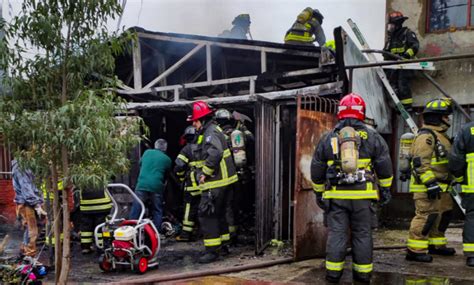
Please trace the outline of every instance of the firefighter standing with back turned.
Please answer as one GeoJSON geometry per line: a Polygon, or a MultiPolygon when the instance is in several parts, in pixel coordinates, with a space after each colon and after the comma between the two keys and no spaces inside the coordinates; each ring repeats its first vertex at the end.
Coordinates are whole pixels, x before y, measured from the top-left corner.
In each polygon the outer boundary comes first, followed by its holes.
{"type": "Polygon", "coordinates": [[[463,250],[466,257],[466,265],[470,267],[474,267],[474,172],[472,171],[474,168],[474,122],[470,122],[462,127],[462,128],[455,137],[448,165],[451,172],[454,175],[456,183],[462,183],[463,205],[466,211],[463,234],[463,250]]]}
{"type": "Polygon", "coordinates": [[[455,249],[446,247],[447,243],[445,232],[451,219],[453,204],[450,194],[446,192],[448,186],[451,182],[448,166],[448,154],[451,148],[451,142],[446,133],[451,124],[449,117],[452,113],[451,101],[443,99],[436,99],[428,102],[423,111],[423,125],[416,136],[411,149],[412,165],[413,169],[410,181],[410,191],[415,202],[415,216],[411,222],[407,244],[406,260],[421,262],[432,262],[432,254],[450,256],[455,254],[455,249]]]}
{"type": "MultiPolygon", "coordinates": [[[[403,22],[408,18],[398,11],[389,13],[388,18],[387,32],[388,36],[383,50],[407,59],[412,59],[417,53],[419,49],[419,42],[415,33],[408,28],[403,26],[403,22]]],[[[390,83],[397,94],[400,101],[407,110],[411,110],[413,101],[410,83],[411,79],[414,75],[413,70],[386,69],[387,78],[389,79],[390,83]]],[[[384,60],[394,60],[394,58],[384,55],[384,60]]]]}
{"type": "Polygon", "coordinates": [[[175,239],[178,241],[188,241],[192,240],[192,236],[195,229],[197,218],[198,207],[200,199],[200,191],[197,182],[195,178],[196,162],[193,157],[193,153],[196,149],[195,139],[196,137],[196,131],[194,127],[189,126],[185,129],[184,136],[186,144],[182,149],[176,159],[174,171],[179,179],[184,183],[184,198],[185,208],[183,220],[183,228],[181,234],[175,239]]]}
{"type": "Polygon", "coordinates": [[[239,180],[236,173],[231,153],[229,149],[224,135],[213,119],[213,111],[204,101],[196,101],[193,105],[193,114],[187,121],[192,121],[198,136],[196,143],[197,147],[194,157],[199,165],[196,171],[196,177],[199,182],[199,187],[202,192],[198,212],[206,253],[199,258],[199,263],[209,263],[215,261],[219,256],[219,251],[223,255],[228,253],[227,243],[229,242],[230,238],[228,226],[225,219],[225,206],[228,187],[239,180]]]}
{"type": "Polygon", "coordinates": [[[313,46],[315,41],[319,44],[320,48],[325,45],[326,39],[322,26],[324,17],[323,16],[318,9],[312,9],[311,7],[307,7],[298,15],[296,20],[289,30],[286,32],[284,40],[285,44],[306,45],[313,46]]]}
{"type": "Polygon", "coordinates": [[[359,95],[351,93],[341,99],[337,115],[339,121],[335,128],[321,138],[315,150],[311,164],[311,177],[318,205],[327,213],[328,236],[326,248],[326,279],[330,282],[338,282],[342,276],[348,241],[348,230],[351,229],[351,241],[353,260],[353,277],[356,281],[369,283],[373,269],[372,258],[373,245],[371,224],[372,212],[371,206],[372,200],[378,200],[383,205],[389,202],[391,198],[390,189],[392,182],[392,165],[387,144],[379,134],[364,124],[366,106],[364,101],[359,95]],[[379,192],[377,191],[376,178],[378,178],[379,192]]]}

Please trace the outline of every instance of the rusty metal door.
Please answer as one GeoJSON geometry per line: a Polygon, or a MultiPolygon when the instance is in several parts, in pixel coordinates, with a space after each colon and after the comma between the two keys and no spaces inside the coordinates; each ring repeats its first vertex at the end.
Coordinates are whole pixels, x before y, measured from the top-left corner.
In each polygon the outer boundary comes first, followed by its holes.
{"type": "Polygon", "coordinates": [[[294,239],[294,259],[298,260],[310,257],[323,257],[325,254],[325,247],[327,236],[327,231],[323,223],[323,211],[317,206],[312,188],[310,173],[310,166],[312,157],[316,146],[322,135],[327,131],[333,128],[337,122],[335,114],[337,109],[337,100],[321,98],[315,95],[304,95],[297,98],[297,117],[296,158],[294,219],[293,235],[294,239]]]}

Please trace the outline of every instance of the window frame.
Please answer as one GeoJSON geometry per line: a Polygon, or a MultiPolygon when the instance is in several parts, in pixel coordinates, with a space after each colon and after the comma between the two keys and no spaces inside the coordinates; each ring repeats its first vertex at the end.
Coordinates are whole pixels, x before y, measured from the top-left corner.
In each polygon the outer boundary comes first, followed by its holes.
{"type": "Polygon", "coordinates": [[[466,25],[462,27],[457,27],[438,30],[434,31],[430,31],[430,18],[431,14],[432,0],[426,0],[426,6],[425,27],[426,25],[425,33],[430,34],[439,34],[449,32],[474,30],[474,24],[471,24],[472,16],[471,12],[474,2],[474,0],[467,0],[467,7],[466,11],[467,15],[466,20],[466,25]]]}

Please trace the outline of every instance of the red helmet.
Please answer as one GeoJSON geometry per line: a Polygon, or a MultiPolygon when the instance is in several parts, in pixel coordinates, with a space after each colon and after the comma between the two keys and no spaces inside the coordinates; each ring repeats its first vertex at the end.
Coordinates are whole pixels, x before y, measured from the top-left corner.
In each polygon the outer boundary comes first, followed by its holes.
{"type": "Polygon", "coordinates": [[[214,111],[210,108],[206,102],[202,101],[197,101],[193,103],[193,109],[192,116],[187,117],[187,121],[195,121],[200,119],[213,113],[214,111]]]}
{"type": "Polygon", "coordinates": [[[388,14],[388,22],[391,23],[397,23],[397,22],[401,24],[402,22],[409,18],[407,17],[405,17],[402,12],[398,11],[393,11],[388,14]]]}
{"type": "Polygon", "coordinates": [[[350,93],[342,98],[339,103],[337,116],[338,120],[349,118],[354,118],[358,120],[363,121],[365,118],[366,105],[362,97],[355,93],[350,93]]]}

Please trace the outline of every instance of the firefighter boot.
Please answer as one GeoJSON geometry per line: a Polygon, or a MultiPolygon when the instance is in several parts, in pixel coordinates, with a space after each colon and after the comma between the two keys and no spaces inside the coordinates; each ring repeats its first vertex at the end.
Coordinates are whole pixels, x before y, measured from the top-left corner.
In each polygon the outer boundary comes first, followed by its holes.
{"type": "Polygon", "coordinates": [[[455,255],[456,252],[454,248],[445,247],[445,246],[437,248],[434,246],[430,245],[429,248],[429,254],[439,255],[446,256],[451,256],[455,255]]]}
{"type": "Polygon", "coordinates": [[[176,241],[183,242],[187,242],[192,240],[192,235],[191,233],[186,231],[182,231],[179,236],[176,237],[176,241]]]}
{"type": "Polygon", "coordinates": [[[326,275],[325,279],[330,283],[338,283],[340,279],[342,276],[343,271],[326,270],[326,275]]]}
{"type": "Polygon", "coordinates": [[[466,265],[470,267],[474,267],[474,257],[467,257],[466,261],[466,265]]]}
{"type": "Polygon", "coordinates": [[[365,273],[354,271],[353,272],[353,280],[362,283],[370,283],[371,277],[371,273],[365,273]]]}
{"type": "Polygon", "coordinates": [[[408,249],[407,252],[406,256],[406,260],[420,262],[424,262],[428,263],[432,262],[433,259],[432,256],[425,253],[417,253],[412,251],[408,249]]]}
{"type": "Polygon", "coordinates": [[[217,260],[219,256],[219,255],[216,250],[211,250],[207,249],[205,254],[200,257],[198,261],[200,262],[198,263],[202,263],[204,264],[213,262],[217,260]]]}

